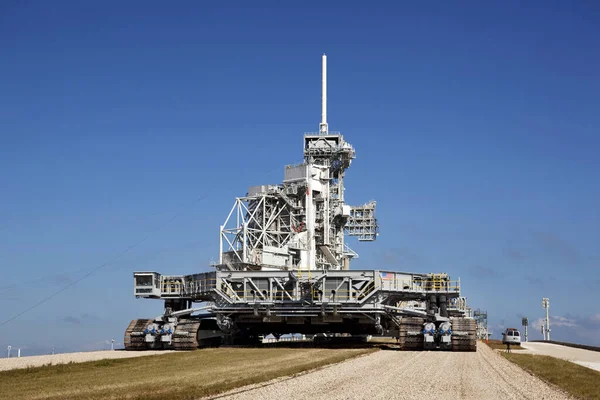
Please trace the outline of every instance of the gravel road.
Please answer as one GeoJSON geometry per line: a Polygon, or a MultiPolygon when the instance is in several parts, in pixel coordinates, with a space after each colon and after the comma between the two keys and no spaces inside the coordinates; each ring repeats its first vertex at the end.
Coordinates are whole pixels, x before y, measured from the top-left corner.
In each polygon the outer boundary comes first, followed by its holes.
{"type": "Polygon", "coordinates": [[[293,378],[289,377],[262,384],[241,388],[213,398],[228,399],[309,399],[313,400],[352,399],[416,399],[421,400],[425,398],[464,399],[570,399],[570,397],[555,389],[506,360],[485,345],[479,344],[477,353],[381,351],[331,366],[293,378]]]}
{"type": "Polygon", "coordinates": [[[22,368],[40,366],[48,364],[59,364],[73,362],[79,362],[94,361],[104,359],[111,359],[135,357],[169,353],[171,351],[112,351],[107,351],[82,352],[72,353],[63,353],[51,355],[33,356],[14,358],[6,358],[0,359],[0,371],[22,368]]]}
{"type": "Polygon", "coordinates": [[[570,361],[586,367],[600,371],[600,352],[582,349],[559,345],[549,343],[533,342],[528,342],[526,343],[522,343],[521,347],[525,348],[530,352],[535,354],[546,355],[570,361]]]}

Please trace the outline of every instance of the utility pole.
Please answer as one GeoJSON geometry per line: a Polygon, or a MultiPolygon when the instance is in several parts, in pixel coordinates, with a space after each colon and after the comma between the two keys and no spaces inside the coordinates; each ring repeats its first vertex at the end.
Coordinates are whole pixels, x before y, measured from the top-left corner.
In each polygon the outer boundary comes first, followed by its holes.
{"type": "Polygon", "coordinates": [[[543,309],[544,307],[546,311],[545,326],[541,328],[544,335],[544,340],[548,341],[550,340],[550,336],[549,315],[549,298],[543,298],[542,301],[543,309]]]}

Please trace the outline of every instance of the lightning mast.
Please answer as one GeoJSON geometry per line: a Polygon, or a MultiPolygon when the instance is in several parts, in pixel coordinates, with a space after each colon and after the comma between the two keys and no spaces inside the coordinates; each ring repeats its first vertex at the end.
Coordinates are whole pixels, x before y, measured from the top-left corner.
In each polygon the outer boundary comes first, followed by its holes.
{"type": "Polygon", "coordinates": [[[320,134],[328,134],[327,113],[327,57],[324,53],[322,56],[322,120],[319,129],[320,134]]]}

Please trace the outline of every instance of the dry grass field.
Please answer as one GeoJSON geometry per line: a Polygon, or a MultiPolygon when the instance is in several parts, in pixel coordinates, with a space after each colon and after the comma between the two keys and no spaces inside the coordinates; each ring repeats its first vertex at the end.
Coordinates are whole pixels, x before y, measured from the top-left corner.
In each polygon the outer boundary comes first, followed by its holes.
{"type": "MultiPolygon", "coordinates": [[[[489,340],[486,344],[493,349],[497,349],[504,350],[506,349],[506,345],[501,342],[503,341],[499,340],[489,340]]],[[[519,345],[511,345],[511,350],[522,350],[523,348],[519,345]]],[[[479,343],[485,343],[485,341],[481,342],[479,343]]]]}
{"type": "Polygon", "coordinates": [[[395,338],[391,337],[371,337],[368,343],[373,344],[397,344],[397,342],[395,338]]]}
{"type": "Polygon", "coordinates": [[[375,351],[378,349],[313,349],[269,348],[265,349],[249,348],[217,348],[154,356],[122,359],[111,359],[81,363],[76,363],[20,369],[0,372],[2,398],[15,400],[22,399],[168,399],[172,400],[193,399],[222,392],[233,388],[291,375],[375,351]]]}
{"type": "Polygon", "coordinates": [[[560,388],[578,399],[600,400],[600,372],[560,359],[548,356],[525,354],[518,354],[514,353],[510,354],[502,353],[504,357],[543,380],[560,388]]]}
{"type": "MultiPolygon", "coordinates": [[[[563,360],[554,357],[528,354],[509,353],[501,352],[501,355],[512,362],[543,380],[558,387],[576,398],[581,399],[600,400],[600,372],[563,360]]],[[[492,349],[504,350],[507,347],[498,340],[490,340],[488,344],[492,349]]],[[[517,350],[522,349],[520,346],[511,346],[511,349],[517,350]]]]}

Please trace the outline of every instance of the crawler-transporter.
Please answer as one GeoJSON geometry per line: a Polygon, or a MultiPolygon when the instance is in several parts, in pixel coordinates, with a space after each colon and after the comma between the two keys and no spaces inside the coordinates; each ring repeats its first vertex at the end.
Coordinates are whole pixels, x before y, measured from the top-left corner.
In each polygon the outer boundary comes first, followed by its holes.
{"type": "Polygon", "coordinates": [[[134,291],[136,298],[164,299],[164,313],[157,318],[133,320],[125,331],[124,343],[127,350],[154,349],[171,349],[184,350],[223,344],[257,344],[267,335],[301,334],[310,337],[348,337],[395,336],[399,348],[407,350],[437,349],[459,351],[476,351],[476,324],[460,292],[460,281],[451,281],[447,274],[414,273],[382,270],[350,270],[350,261],[359,255],[345,243],[345,236],[356,236],[360,242],[377,240],[378,230],[374,201],[354,207],[344,202],[344,176],[355,156],[355,150],[340,133],[329,131],[326,119],[326,55],[322,56],[322,119],[318,133],[304,134],[304,163],[285,167],[283,184],[250,187],[244,197],[238,197],[220,230],[220,255],[214,271],[185,275],[165,275],[155,272],[134,272],[134,291]]]}

